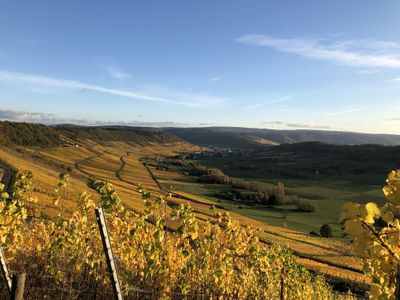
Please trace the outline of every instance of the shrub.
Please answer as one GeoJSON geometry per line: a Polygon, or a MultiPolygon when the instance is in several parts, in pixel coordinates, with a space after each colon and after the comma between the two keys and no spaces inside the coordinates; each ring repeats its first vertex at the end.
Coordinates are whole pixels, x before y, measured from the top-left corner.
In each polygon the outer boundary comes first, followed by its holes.
{"type": "Polygon", "coordinates": [[[267,202],[271,205],[283,205],[287,204],[285,197],[281,196],[283,197],[277,196],[276,194],[272,194],[269,197],[269,201],[267,202]]]}
{"type": "Polygon", "coordinates": [[[328,224],[325,224],[321,226],[320,230],[320,234],[322,237],[326,237],[326,238],[334,236],[333,235],[333,230],[332,226],[328,224]]]}
{"type": "Polygon", "coordinates": [[[215,184],[227,184],[229,180],[229,177],[225,175],[213,174],[206,174],[208,175],[203,175],[200,177],[199,177],[198,181],[202,183],[215,184]]]}
{"type": "Polygon", "coordinates": [[[301,211],[302,212],[315,212],[316,210],[316,206],[313,202],[309,200],[301,199],[302,200],[297,200],[296,203],[297,210],[301,211]]]}
{"type": "Polygon", "coordinates": [[[233,188],[248,189],[250,189],[250,186],[248,182],[240,179],[234,179],[236,180],[232,180],[231,184],[233,188]]]}
{"type": "Polygon", "coordinates": [[[208,174],[203,175],[199,177],[198,181],[202,183],[219,184],[228,184],[229,182],[229,177],[222,172],[221,170],[217,169],[210,169],[209,171],[208,169],[208,174]]]}

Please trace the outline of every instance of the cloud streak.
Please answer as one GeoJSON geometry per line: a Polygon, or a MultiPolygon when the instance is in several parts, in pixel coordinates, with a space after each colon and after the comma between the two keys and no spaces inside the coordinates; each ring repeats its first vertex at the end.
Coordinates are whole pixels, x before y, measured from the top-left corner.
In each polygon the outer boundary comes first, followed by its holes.
{"type": "Polygon", "coordinates": [[[368,75],[375,74],[379,72],[379,70],[373,69],[367,69],[365,70],[360,70],[355,73],[359,74],[368,75]]]}
{"type": "Polygon", "coordinates": [[[324,115],[329,116],[335,116],[347,114],[359,111],[366,109],[366,107],[357,107],[355,108],[349,109],[333,112],[327,113],[324,115]]]}
{"type": "Polygon", "coordinates": [[[212,82],[216,82],[221,80],[222,78],[218,76],[214,76],[216,77],[211,77],[209,80],[212,82]]]}
{"type": "Polygon", "coordinates": [[[395,122],[400,122],[400,117],[394,117],[390,118],[387,118],[386,121],[395,122]]]}
{"type": "Polygon", "coordinates": [[[38,123],[47,125],[66,124],[89,126],[108,126],[115,125],[128,126],[151,127],[177,127],[200,126],[208,126],[212,123],[206,123],[192,124],[180,122],[168,121],[153,122],[147,121],[138,121],[136,120],[127,122],[125,121],[98,121],[87,119],[83,119],[65,118],[54,114],[35,112],[29,112],[12,110],[0,109],[0,120],[5,121],[19,122],[34,123],[38,123]]]}
{"type": "Polygon", "coordinates": [[[55,78],[38,75],[10,72],[0,70],[0,82],[15,84],[31,85],[52,88],[57,88],[76,89],[82,92],[92,91],[110,95],[123,97],[138,100],[163,103],[169,104],[173,104],[196,108],[217,105],[227,101],[227,99],[196,94],[183,94],[178,92],[172,93],[175,98],[169,98],[161,96],[156,96],[127,90],[115,89],[97,85],[83,83],[79,81],[55,78]],[[192,98],[195,101],[191,101],[192,98]]]}
{"type": "Polygon", "coordinates": [[[238,37],[236,41],[246,44],[270,48],[274,49],[281,52],[293,54],[316,60],[332,62],[337,64],[356,67],[379,68],[385,68],[400,69],[400,43],[371,40],[353,40],[347,41],[331,42],[324,40],[299,39],[295,38],[288,39],[284,38],[278,38],[266,35],[258,34],[251,34],[238,37]]]}
{"type": "Polygon", "coordinates": [[[321,129],[326,130],[333,129],[331,126],[325,125],[312,124],[302,123],[296,123],[280,121],[271,121],[269,122],[262,122],[263,125],[277,125],[291,128],[308,129],[321,129]]]}
{"type": "Polygon", "coordinates": [[[253,110],[262,107],[266,105],[278,103],[285,102],[290,100],[294,98],[290,96],[286,96],[284,97],[278,98],[273,100],[262,102],[252,105],[248,106],[243,109],[248,110],[253,110]]]}
{"type": "Polygon", "coordinates": [[[127,79],[131,77],[131,74],[128,73],[123,71],[119,68],[115,66],[111,65],[107,65],[106,68],[106,70],[108,74],[111,78],[122,80],[123,79],[127,79]]]}

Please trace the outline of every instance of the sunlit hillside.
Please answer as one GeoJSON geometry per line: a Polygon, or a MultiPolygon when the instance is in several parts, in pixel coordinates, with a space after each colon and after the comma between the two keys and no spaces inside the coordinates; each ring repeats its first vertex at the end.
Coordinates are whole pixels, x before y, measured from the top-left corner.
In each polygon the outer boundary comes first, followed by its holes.
{"type": "MultiPolygon", "coordinates": [[[[96,193],[92,188],[92,183],[98,180],[105,180],[112,183],[124,203],[138,212],[143,213],[144,205],[141,193],[137,191],[138,186],[142,185],[155,194],[163,195],[168,191],[172,192],[167,199],[168,211],[180,204],[189,203],[193,208],[196,216],[201,224],[214,216],[214,208],[224,212],[232,209],[220,204],[213,199],[194,195],[202,186],[181,173],[157,169],[146,163],[146,157],[168,157],[182,153],[198,152],[200,148],[182,140],[168,136],[161,137],[157,134],[154,139],[149,133],[134,132],[141,138],[136,143],[134,139],[126,141],[118,135],[109,137],[104,141],[82,137],[73,136],[68,138],[61,136],[61,146],[51,147],[8,146],[0,148],[1,162],[14,171],[18,169],[33,171],[34,177],[33,182],[35,187],[33,194],[38,200],[37,205],[46,216],[55,216],[61,211],[66,216],[76,208],[76,201],[82,191],[88,191],[96,199],[96,193]],[[66,172],[70,174],[70,182],[57,208],[52,205],[55,196],[54,187],[57,183],[58,173],[66,172]]],[[[369,281],[362,273],[361,260],[354,255],[350,245],[345,242],[334,239],[311,237],[308,234],[258,221],[236,209],[230,212],[233,219],[239,221],[242,226],[252,226],[261,229],[259,237],[262,242],[269,245],[278,244],[293,251],[297,261],[308,269],[319,274],[324,274],[332,284],[342,291],[349,289],[359,293],[367,289],[369,281]]]]}

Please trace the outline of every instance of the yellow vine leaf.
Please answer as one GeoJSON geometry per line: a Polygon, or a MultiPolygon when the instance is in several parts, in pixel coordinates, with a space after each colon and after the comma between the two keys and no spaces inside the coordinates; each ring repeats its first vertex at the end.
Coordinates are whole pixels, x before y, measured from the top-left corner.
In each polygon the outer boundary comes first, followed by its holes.
{"type": "Polygon", "coordinates": [[[377,203],[370,202],[365,205],[364,221],[367,223],[373,224],[375,222],[375,218],[381,217],[380,216],[380,210],[376,204],[377,203]]]}

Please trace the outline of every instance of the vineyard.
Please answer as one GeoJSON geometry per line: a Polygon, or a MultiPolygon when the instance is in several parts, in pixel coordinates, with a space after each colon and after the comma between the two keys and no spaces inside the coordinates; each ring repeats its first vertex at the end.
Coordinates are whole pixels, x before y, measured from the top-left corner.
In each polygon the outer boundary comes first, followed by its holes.
{"type": "Polygon", "coordinates": [[[4,1],[0,1],[0,104],[0,300],[368,300],[400,300],[400,106],[397,98],[400,79],[400,38],[398,31],[400,0],[382,1],[210,1],[4,1]]]}
{"type": "MultiPolygon", "coordinates": [[[[315,277],[297,263],[291,254],[278,246],[266,246],[259,242],[256,229],[241,226],[226,213],[215,212],[214,218],[200,224],[189,205],[180,205],[167,214],[167,196],[154,196],[139,185],[137,189],[144,201],[145,210],[141,215],[122,204],[112,185],[104,181],[96,181],[94,186],[99,195],[98,205],[107,210],[107,220],[112,239],[115,257],[117,257],[120,280],[126,297],[147,297],[141,291],[147,291],[152,299],[173,298],[177,295],[194,299],[202,294],[211,299],[244,298],[266,299],[283,297],[287,299],[334,298],[334,294],[322,277],[315,277]]],[[[32,172],[19,172],[11,196],[6,192],[2,192],[1,221],[2,244],[7,245],[5,253],[11,270],[15,272],[27,272],[28,276],[26,294],[28,298],[61,297],[67,299],[95,296],[107,298],[111,296],[106,264],[94,216],[95,201],[85,192],[79,196],[77,210],[69,217],[64,217],[61,212],[57,217],[50,219],[42,216],[36,205],[38,199],[32,196],[32,172]]],[[[56,187],[53,204],[56,208],[62,200],[63,192],[67,185],[68,175],[62,174],[56,187]]]]}
{"type": "Polygon", "coordinates": [[[350,245],[338,240],[318,238],[282,227],[269,225],[235,212],[229,212],[214,201],[188,193],[186,188],[177,189],[175,184],[186,180],[180,173],[161,171],[145,165],[140,159],[145,155],[165,156],[197,150],[196,146],[182,142],[137,144],[122,142],[97,143],[90,140],[81,140],[78,147],[60,147],[39,149],[19,148],[1,148],[0,152],[5,170],[28,170],[12,180],[7,194],[3,194],[2,222],[4,252],[10,272],[27,272],[26,296],[33,299],[56,295],[63,299],[87,298],[108,299],[113,295],[94,211],[96,205],[104,208],[124,294],[127,299],[160,299],[200,298],[211,299],[242,298],[269,299],[352,298],[345,293],[350,289],[361,294],[369,288],[370,280],[363,273],[361,258],[355,255],[350,245]],[[340,293],[332,290],[331,284],[340,289],[340,293]],[[60,173],[70,175],[58,177],[60,173]]]}

